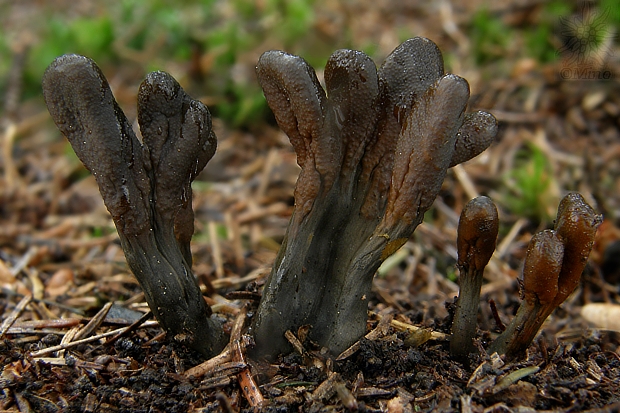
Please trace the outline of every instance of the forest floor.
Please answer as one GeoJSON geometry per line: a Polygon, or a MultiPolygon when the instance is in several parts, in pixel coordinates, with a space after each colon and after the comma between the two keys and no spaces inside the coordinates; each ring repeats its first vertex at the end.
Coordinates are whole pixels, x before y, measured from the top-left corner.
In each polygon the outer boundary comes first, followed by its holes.
{"type": "MultiPolygon", "coordinates": [[[[470,81],[473,97],[469,110],[484,109],[494,114],[501,124],[497,141],[478,158],[450,170],[439,197],[410,241],[379,269],[369,302],[368,338],[362,338],[353,352],[337,359],[304,338],[304,331],[293,332],[302,342],[300,350],[271,362],[251,359],[235,360],[226,354],[206,367],[201,356],[168,340],[150,313],[138,283],[128,269],[114,226],[92,177],[83,168],[53,124],[40,96],[27,99],[13,98],[8,87],[1,127],[0,180],[0,411],[67,412],[305,411],[310,412],[354,411],[387,412],[439,411],[443,412],[620,411],[620,329],[583,312],[590,303],[604,303],[603,313],[615,312],[620,303],[620,76],[619,54],[614,56],[611,80],[562,79],[563,60],[542,64],[526,59],[510,62],[507,76],[487,76],[467,67],[452,69],[470,81]],[[519,276],[527,244],[534,233],[551,226],[559,200],[567,191],[578,191],[605,218],[579,288],[549,319],[525,356],[512,362],[486,353],[486,346],[512,318],[520,301],[519,276]],[[496,200],[502,224],[497,250],[486,270],[481,297],[477,343],[479,350],[465,365],[450,358],[449,337],[455,297],[458,293],[455,241],[458,217],[465,202],[481,193],[496,200]],[[249,370],[258,387],[247,390],[243,384],[249,370]],[[258,396],[265,400],[258,409],[254,405],[258,396]]],[[[219,150],[194,185],[196,232],[192,246],[195,273],[208,302],[229,331],[252,315],[293,209],[293,191],[299,168],[287,137],[269,121],[251,128],[235,129],[216,118],[214,124],[219,150]]],[[[136,79],[117,74],[112,87],[129,117],[135,101],[136,79]]],[[[460,35],[446,24],[424,23],[415,34],[440,39],[460,35]]],[[[362,1],[369,16],[373,7],[362,1]]]]}

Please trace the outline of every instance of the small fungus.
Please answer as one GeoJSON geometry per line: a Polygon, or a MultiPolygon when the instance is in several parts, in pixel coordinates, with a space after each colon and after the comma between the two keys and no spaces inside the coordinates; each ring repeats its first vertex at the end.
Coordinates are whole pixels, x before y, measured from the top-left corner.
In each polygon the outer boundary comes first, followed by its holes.
{"type": "Polygon", "coordinates": [[[534,339],[540,328],[549,315],[568,298],[578,285],[589,255],[592,249],[597,229],[602,221],[602,216],[596,214],[579,193],[569,193],[560,202],[554,230],[546,230],[534,235],[529,243],[525,259],[523,273],[523,300],[514,318],[503,333],[491,344],[489,351],[504,354],[511,359],[524,353],[534,339]]]}
{"type": "Polygon", "coordinates": [[[468,201],[461,214],[458,227],[457,242],[459,276],[459,294],[452,329],[452,335],[450,345],[451,355],[464,359],[471,353],[475,352],[475,348],[473,341],[476,331],[480,294],[484,270],[494,252],[498,233],[499,223],[497,208],[490,198],[482,196],[468,201]]]}

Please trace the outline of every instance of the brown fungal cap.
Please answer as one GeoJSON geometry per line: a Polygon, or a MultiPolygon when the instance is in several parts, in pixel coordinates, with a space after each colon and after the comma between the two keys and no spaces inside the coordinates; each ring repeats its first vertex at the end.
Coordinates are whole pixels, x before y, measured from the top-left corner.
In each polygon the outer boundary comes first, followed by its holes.
{"type": "Polygon", "coordinates": [[[558,305],[566,299],[577,286],[593,246],[597,229],[602,221],[602,216],[598,214],[588,205],[579,193],[570,193],[561,200],[558,210],[555,226],[555,230],[563,239],[565,251],[561,272],[559,278],[559,284],[558,305]]]}
{"type": "Polygon", "coordinates": [[[303,58],[278,51],[268,51],[261,56],[256,69],[259,82],[263,89],[268,104],[272,110],[280,127],[289,137],[297,155],[298,164],[303,168],[307,159],[312,158],[315,149],[320,149],[316,140],[320,141],[324,131],[324,118],[326,110],[326,98],[325,93],[318,80],[314,71],[303,58]]]}
{"type": "Polygon", "coordinates": [[[333,132],[325,119],[328,112],[326,95],[313,70],[303,58],[278,51],[267,51],[260,57],[257,67],[257,75],[268,104],[272,110],[281,129],[287,134],[297,155],[297,162],[302,168],[302,172],[298,180],[295,192],[295,199],[298,212],[302,218],[309,213],[319,193],[327,191],[331,188],[341,168],[341,147],[338,138],[333,132]]]}
{"type": "Polygon", "coordinates": [[[504,354],[510,358],[523,354],[532,342],[547,317],[571,294],[578,284],[593,244],[597,228],[602,218],[586,203],[582,196],[576,193],[571,193],[564,197],[559,206],[555,230],[546,230],[536,234],[531,240],[526,254],[523,272],[523,284],[524,298],[515,317],[504,332],[489,346],[489,351],[504,354]]]}
{"type": "Polygon", "coordinates": [[[165,72],[154,72],[149,74],[140,86],[138,96],[138,120],[142,134],[143,142],[148,154],[147,167],[152,188],[152,199],[156,206],[155,210],[161,219],[174,221],[174,232],[184,251],[185,258],[191,265],[191,256],[189,244],[194,231],[194,216],[191,205],[192,197],[191,183],[215,153],[217,142],[212,129],[211,116],[206,106],[200,102],[189,97],[174,78],[165,72]]]}
{"type": "Polygon", "coordinates": [[[524,263],[523,276],[523,283],[524,299],[534,304],[548,305],[554,302],[558,293],[558,283],[564,255],[564,243],[560,236],[553,230],[546,230],[538,233],[533,236],[528,246],[524,263]]]}
{"type": "MultiPolygon", "coordinates": [[[[174,198],[177,203],[186,189],[178,184],[181,182],[191,182],[204,167],[215,153],[217,143],[211,127],[211,116],[205,105],[189,97],[172,76],[163,72],[152,72],[141,84],[138,97],[138,119],[143,137],[144,144],[148,147],[152,170],[156,172],[157,187],[156,192],[166,192],[168,198],[174,198]],[[170,192],[177,192],[176,196],[170,197],[170,192]]],[[[162,203],[167,201],[162,199],[162,203]]]]}
{"type": "Polygon", "coordinates": [[[469,201],[463,209],[459,220],[457,240],[458,258],[458,265],[465,268],[470,268],[482,271],[487,264],[494,252],[499,226],[499,221],[497,209],[495,205],[490,198],[484,196],[480,196],[469,201]]]}
{"type": "Polygon", "coordinates": [[[416,100],[406,120],[397,142],[385,220],[386,227],[393,227],[400,221],[406,226],[413,224],[417,225],[421,216],[431,205],[438,193],[453,155],[456,133],[462,122],[462,115],[469,97],[469,87],[464,79],[454,75],[446,75],[440,79],[416,100]]]}
{"type": "Polygon", "coordinates": [[[379,80],[382,87],[391,104],[395,106],[393,110],[408,109],[415,98],[423,93],[441,77],[444,73],[442,54],[436,44],[428,39],[420,37],[415,37],[404,42],[400,45],[386,58],[379,71],[379,80]]]}
{"type": "Polygon", "coordinates": [[[489,113],[482,111],[466,114],[462,125],[457,133],[454,153],[449,167],[451,167],[471,159],[478,155],[491,145],[494,140],[498,130],[498,126],[496,118],[489,113]]]}
{"type": "Polygon", "coordinates": [[[79,158],[96,179],[106,205],[120,230],[135,233],[139,233],[148,229],[149,213],[147,197],[149,190],[148,181],[143,178],[142,164],[143,158],[142,153],[138,150],[141,146],[124,114],[115,100],[106,79],[95,62],[88,58],[76,55],[66,55],[56,59],[46,70],[42,82],[44,97],[50,113],[59,130],[66,136],[79,158]],[[136,163],[137,168],[128,168],[136,163]]]}
{"type": "Polygon", "coordinates": [[[392,169],[394,162],[395,148],[405,121],[410,112],[416,98],[420,96],[444,74],[443,61],[441,53],[436,45],[426,38],[418,37],[405,41],[386,57],[378,71],[380,113],[376,136],[370,140],[362,161],[362,181],[370,181],[370,188],[366,196],[366,201],[362,208],[362,214],[367,217],[376,216],[382,214],[385,207],[386,195],[392,180],[392,169]]]}
{"type": "Polygon", "coordinates": [[[478,308],[480,303],[480,291],[483,280],[483,271],[494,251],[499,227],[498,210],[489,197],[480,196],[469,201],[462,210],[459,222],[457,236],[458,264],[460,276],[459,281],[459,294],[453,323],[450,350],[453,355],[467,362],[466,356],[476,351],[473,342],[476,332],[478,308]]]}
{"type": "Polygon", "coordinates": [[[332,130],[340,135],[343,155],[341,174],[345,175],[350,174],[355,170],[364,153],[366,146],[373,136],[379,112],[379,89],[376,65],[365,53],[349,50],[338,50],[332,54],[325,67],[325,80],[330,106],[334,116],[330,119],[333,124],[332,130]]]}

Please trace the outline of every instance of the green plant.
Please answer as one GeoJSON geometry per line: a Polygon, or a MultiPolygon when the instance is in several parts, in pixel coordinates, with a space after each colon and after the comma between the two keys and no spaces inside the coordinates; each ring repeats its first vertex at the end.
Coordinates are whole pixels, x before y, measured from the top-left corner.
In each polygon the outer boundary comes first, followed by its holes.
{"type": "Polygon", "coordinates": [[[514,35],[513,29],[504,24],[502,21],[487,8],[482,8],[475,12],[471,20],[470,26],[468,31],[470,35],[473,55],[477,65],[484,65],[503,58],[510,42],[514,35]]]}
{"type": "Polygon", "coordinates": [[[523,35],[525,44],[525,50],[528,56],[534,58],[537,62],[544,63],[555,61],[557,58],[557,50],[553,42],[553,25],[549,22],[541,22],[530,30],[524,31],[523,35]]]}
{"type": "MultiPolygon", "coordinates": [[[[266,8],[274,20],[287,23],[276,26],[280,32],[256,23],[256,13],[264,13],[255,2],[244,0],[233,2],[232,18],[223,18],[228,12],[221,3],[211,0],[188,0],[180,4],[166,0],[147,2],[125,0],[110,4],[91,15],[73,18],[49,9],[47,16],[41,23],[36,34],[38,40],[32,44],[24,70],[25,96],[34,96],[40,94],[40,79],[49,62],[58,56],[70,53],[89,55],[104,67],[120,61],[130,62],[145,72],[179,66],[195,57],[194,53],[205,53],[213,57],[213,64],[205,68],[207,76],[191,84],[193,88],[209,95],[214,102],[213,111],[235,126],[246,126],[266,115],[267,107],[250,69],[248,76],[230,77],[231,70],[239,63],[248,64],[243,59],[270,35],[283,39],[287,45],[296,43],[303,32],[312,22],[312,13],[306,13],[313,3],[306,1],[288,2],[284,8],[279,7],[279,2],[269,2],[266,8]]],[[[8,70],[11,52],[4,36],[0,33],[0,79],[8,70]]],[[[189,84],[188,79],[183,79],[183,84],[189,84]]]]}
{"type": "Polygon", "coordinates": [[[538,62],[542,63],[546,63],[554,61],[558,59],[557,34],[557,26],[559,19],[563,18],[571,13],[571,6],[568,2],[554,0],[544,4],[538,14],[534,24],[526,28],[520,30],[520,34],[523,36],[525,56],[533,58],[538,62]]]}
{"type": "Polygon", "coordinates": [[[115,56],[111,46],[115,39],[115,35],[111,16],[107,15],[95,17],[86,17],[73,20],[68,22],[57,16],[52,15],[42,28],[40,33],[41,41],[34,44],[29,52],[24,75],[26,94],[39,94],[41,75],[52,60],[58,56],[69,52],[89,54],[102,61],[107,61],[115,56]]]}
{"type": "Polygon", "coordinates": [[[544,153],[533,144],[528,144],[527,148],[519,152],[513,169],[504,177],[503,182],[507,192],[500,196],[501,203],[509,211],[517,215],[526,217],[538,223],[550,222],[553,212],[549,206],[558,202],[553,199],[555,194],[552,169],[544,153]]]}
{"type": "Polygon", "coordinates": [[[620,10],[617,6],[616,0],[600,0],[599,8],[604,14],[606,18],[606,23],[609,24],[610,28],[617,32],[620,28],[620,10]]]}
{"type": "MultiPolygon", "coordinates": [[[[477,65],[482,66],[499,62],[505,59],[506,53],[511,53],[517,57],[526,58],[532,58],[539,63],[548,63],[558,59],[558,46],[556,37],[558,33],[558,22],[571,14],[572,8],[568,2],[554,0],[546,3],[532,17],[534,23],[525,27],[506,24],[498,13],[493,13],[487,8],[481,8],[473,15],[468,28],[468,34],[471,41],[474,60],[477,65]],[[522,44],[523,47],[514,48],[514,44],[522,44]]],[[[610,16],[616,13],[617,7],[605,6],[611,2],[607,0],[600,5],[601,10],[615,10],[605,16],[610,16]]]]}
{"type": "Polygon", "coordinates": [[[267,13],[278,20],[276,33],[278,37],[282,38],[284,43],[285,47],[290,48],[302,38],[309,30],[315,19],[315,15],[313,6],[315,2],[314,0],[291,0],[287,1],[275,0],[267,1],[267,13]]]}
{"type": "MultiPolygon", "coordinates": [[[[258,44],[267,40],[274,39],[285,48],[293,48],[308,31],[314,20],[313,0],[297,0],[284,2],[273,0],[260,5],[253,1],[237,0],[231,4],[237,12],[226,21],[217,25],[201,36],[203,48],[213,54],[212,80],[206,80],[210,92],[220,97],[213,108],[214,114],[226,120],[235,126],[248,126],[267,116],[268,110],[260,88],[256,84],[253,72],[229,76],[232,68],[233,74],[244,55],[251,52],[258,44]],[[260,22],[256,21],[256,15],[264,16],[260,22]]],[[[324,60],[324,55],[318,57],[324,60]]]]}

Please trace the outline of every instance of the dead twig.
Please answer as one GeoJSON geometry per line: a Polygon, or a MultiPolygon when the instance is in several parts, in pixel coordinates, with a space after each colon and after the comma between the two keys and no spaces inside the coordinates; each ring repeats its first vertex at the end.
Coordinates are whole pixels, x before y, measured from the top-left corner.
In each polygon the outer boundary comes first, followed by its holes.
{"type": "MultiPolygon", "coordinates": [[[[80,329],[79,327],[73,327],[66,333],[64,335],[60,343],[61,346],[69,343],[73,341],[80,329]]],[[[57,352],[56,357],[60,358],[64,358],[65,354],[65,350],[64,349],[57,352]]]]}
{"type": "MultiPolygon", "coordinates": [[[[84,311],[54,301],[43,299],[37,299],[31,296],[31,301],[37,303],[42,303],[50,306],[54,306],[66,311],[82,316],[85,316],[84,311]]],[[[23,298],[27,296],[16,292],[6,288],[2,288],[0,293],[10,296],[21,297],[23,298]]],[[[33,322],[42,321],[50,322],[55,320],[33,320],[33,322]]],[[[71,319],[63,319],[63,321],[69,320],[71,319]]],[[[34,325],[32,327],[36,328],[34,325]]]]}
{"type": "MultiPolygon", "coordinates": [[[[80,340],[73,341],[69,343],[50,347],[34,352],[30,353],[30,356],[34,358],[43,356],[57,351],[75,347],[83,344],[88,343],[102,339],[108,337],[115,336],[119,336],[125,333],[131,329],[133,325],[131,326],[125,327],[107,332],[80,340]]],[[[159,324],[155,321],[143,323],[142,327],[151,327],[159,324]]]]}
{"type": "MultiPolygon", "coordinates": [[[[370,340],[376,340],[386,335],[387,333],[390,322],[393,321],[391,315],[389,315],[382,317],[377,314],[379,318],[379,322],[377,327],[364,336],[365,339],[370,340]]],[[[358,351],[360,347],[360,341],[358,340],[352,345],[341,353],[336,359],[336,361],[340,361],[345,359],[349,357],[358,351]]]]}
{"type": "Polygon", "coordinates": [[[117,335],[113,337],[104,344],[107,346],[111,345],[120,338],[133,331],[140,327],[143,324],[153,315],[151,311],[149,311],[129,326],[123,331],[120,331],[117,335]]]}
{"type": "MultiPolygon", "coordinates": [[[[401,321],[395,320],[391,320],[390,323],[391,326],[398,331],[412,331],[410,332],[417,331],[426,330],[426,328],[419,327],[401,321]]],[[[448,341],[451,335],[435,331],[431,331],[431,340],[440,341],[448,341]]],[[[384,317],[379,314],[374,313],[370,312],[370,315],[376,317],[380,319],[384,317]]]]}
{"type": "Polygon", "coordinates": [[[93,333],[101,324],[104,320],[113,304],[113,302],[107,302],[102,308],[88,323],[86,326],[85,326],[75,334],[74,339],[78,340],[86,337],[93,333]]]}
{"type": "Polygon", "coordinates": [[[5,334],[24,310],[27,305],[32,301],[32,295],[29,294],[22,299],[7,318],[2,324],[0,328],[0,338],[4,337],[5,334]]]}
{"type": "Polygon", "coordinates": [[[22,329],[54,328],[62,328],[73,327],[79,324],[83,320],[78,318],[67,318],[63,319],[41,320],[32,320],[16,322],[12,325],[7,334],[11,334],[11,330],[19,328],[22,329]]]}
{"type": "Polygon", "coordinates": [[[293,347],[297,353],[303,356],[305,352],[303,345],[299,339],[289,330],[288,329],[285,333],[285,337],[293,347]]]}
{"type": "MultiPolygon", "coordinates": [[[[96,370],[101,370],[105,368],[105,366],[101,364],[94,362],[85,361],[77,358],[75,356],[71,356],[72,358],[72,364],[74,367],[78,367],[96,370]]],[[[64,357],[39,357],[32,360],[35,362],[41,362],[49,365],[56,366],[67,366],[67,359],[64,357]]]]}
{"type": "Polygon", "coordinates": [[[185,372],[186,377],[192,377],[198,378],[208,374],[208,373],[212,372],[220,365],[231,361],[232,355],[229,344],[220,354],[190,369],[185,372]]]}
{"type": "Polygon", "coordinates": [[[332,397],[338,391],[338,387],[342,388],[344,386],[344,382],[339,373],[335,372],[330,372],[328,378],[321,383],[315,390],[312,394],[312,399],[317,401],[322,400],[326,400],[332,397]]]}
{"type": "MultiPolygon", "coordinates": [[[[231,333],[232,362],[246,363],[245,356],[244,357],[246,343],[241,334],[242,329],[247,315],[247,306],[244,306],[240,312],[236,320],[231,333]]],[[[247,367],[237,374],[237,378],[242,391],[244,395],[252,407],[259,408],[263,405],[264,399],[258,387],[251,374],[250,368],[247,367]]]]}

